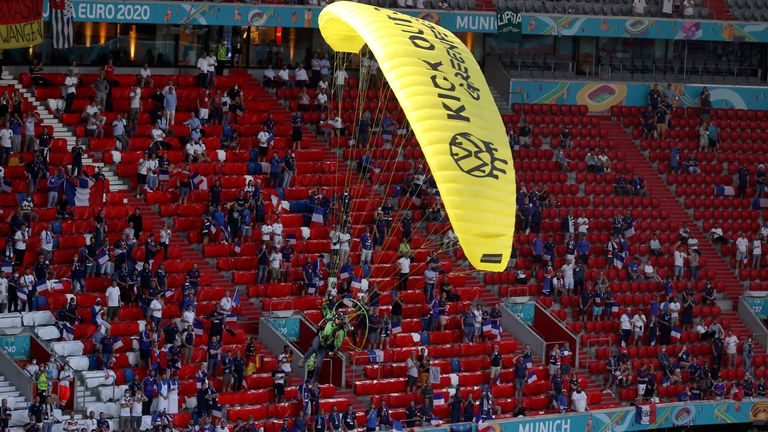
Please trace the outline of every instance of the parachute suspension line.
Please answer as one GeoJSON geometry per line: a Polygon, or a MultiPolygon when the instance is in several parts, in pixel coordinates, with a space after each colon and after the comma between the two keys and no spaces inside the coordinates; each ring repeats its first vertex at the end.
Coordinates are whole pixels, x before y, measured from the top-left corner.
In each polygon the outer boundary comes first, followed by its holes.
{"type": "MultiPolygon", "coordinates": [[[[389,99],[392,94],[387,83],[385,81],[380,90],[375,116],[372,116],[372,123],[380,124],[381,123],[380,119],[386,111],[386,107],[389,103],[389,99]]],[[[364,154],[368,154],[375,145],[380,135],[381,137],[381,130],[379,126],[375,134],[370,134],[368,141],[362,148],[364,154]]],[[[360,187],[355,192],[353,196],[353,203],[359,199],[364,193],[365,178],[361,176],[360,181],[360,187]]],[[[354,177],[354,173],[350,171],[350,175],[347,181],[352,182],[354,177]]],[[[355,160],[352,160],[351,162],[354,171],[355,160]]],[[[371,181],[373,187],[375,188],[375,182],[371,181]]]]}
{"type": "Polygon", "coordinates": [[[363,111],[365,107],[364,105],[367,99],[367,95],[369,76],[368,77],[370,67],[363,68],[363,51],[368,50],[365,46],[359,54],[359,65],[358,86],[354,109],[354,116],[351,128],[351,138],[357,143],[359,121],[362,117],[363,111]]]}
{"type": "MultiPolygon", "coordinates": [[[[334,70],[333,77],[329,78],[331,81],[331,101],[329,105],[328,116],[328,121],[332,121],[337,117],[342,118],[343,94],[343,85],[340,90],[336,83],[336,76],[338,71],[345,71],[352,54],[334,51],[334,70]],[[338,112],[334,112],[334,106],[335,98],[338,98],[338,112]]],[[[339,177],[338,168],[334,174],[334,195],[338,196],[338,187],[339,177]]],[[[340,214],[340,223],[346,217],[341,210],[337,201],[334,206],[335,213],[340,214]]],[[[336,152],[336,167],[340,167],[344,160],[339,153],[340,152],[336,152]]],[[[336,267],[340,267],[340,263],[332,262],[330,271],[335,273],[336,267]]],[[[331,146],[333,146],[332,142],[335,135],[335,129],[331,135],[331,146]]]]}
{"type": "MultiPolygon", "coordinates": [[[[354,148],[365,146],[366,150],[370,143],[370,133],[369,136],[369,142],[364,144],[357,142],[357,136],[358,114],[362,109],[362,104],[361,100],[364,102],[366,98],[367,86],[364,88],[364,80],[361,74],[359,75],[358,86],[358,91],[354,114],[355,114],[352,126],[351,138],[355,140],[355,146],[350,146],[351,155],[354,156],[354,148]]],[[[345,175],[345,186],[350,188],[353,181],[356,161],[355,161],[353,156],[352,161],[348,160],[346,162],[349,168],[345,175]]],[[[351,190],[352,202],[353,204],[360,194],[362,194],[362,188],[365,182],[361,181],[359,186],[353,193],[351,190]]],[[[363,116],[360,113],[360,118],[363,116]]]]}
{"type": "MultiPolygon", "coordinates": [[[[411,211],[403,209],[403,205],[408,202],[400,198],[398,202],[397,212],[393,218],[388,234],[392,231],[393,228],[400,224],[406,213],[404,212],[411,211]]],[[[382,200],[382,207],[390,197],[388,195],[388,190],[394,178],[394,175],[398,160],[394,159],[387,184],[385,185],[382,200]]],[[[399,141],[397,149],[397,155],[401,153],[403,145],[410,139],[412,129],[408,127],[407,131],[399,141]]],[[[378,254],[374,260],[374,265],[377,264],[384,254],[378,254]]],[[[393,239],[389,234],[384,243],[385,245],[393,239]]],[[[407,199],[411,199],[409,196],[407,199]]]]}

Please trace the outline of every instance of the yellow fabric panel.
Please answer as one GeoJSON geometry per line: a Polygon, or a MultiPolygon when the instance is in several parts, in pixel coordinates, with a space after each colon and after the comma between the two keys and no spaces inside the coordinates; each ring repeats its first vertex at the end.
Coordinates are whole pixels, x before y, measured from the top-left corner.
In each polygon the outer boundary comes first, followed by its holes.
{"type": "Polygon", "coordinates": [[[409,121],[433,174],[450,220],[465,254],[474,267],[480,270],[504,271],[510,256],[515,227],[516,193],[515,178],[511,152],[502,120],[481,70],[466,46],[451,33],[435,24],[386,9],[347,1],[337,1],[325,7],[319,17],[319,27],[324,38],[334,51],[358,53],[365,43],[375,57],[409,121]]]}

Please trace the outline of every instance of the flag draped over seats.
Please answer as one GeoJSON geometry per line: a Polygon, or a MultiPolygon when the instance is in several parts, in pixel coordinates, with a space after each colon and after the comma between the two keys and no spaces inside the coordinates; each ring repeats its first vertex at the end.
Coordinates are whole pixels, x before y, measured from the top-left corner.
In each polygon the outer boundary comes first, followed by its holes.
{"type": "Polygon", "coordinates": [[[652,403],[648,405],[639,405],[635,407],[635,424],[649,425],[656,422],[656,403],[652,403]]]}
{"type": "Polygon", "coordinates": [[[730,186],[728,186],[718,185],[714,187],[715,191],[715,195],[720,196],[733,196],[735,195],[735,191],[734,187],[730,186]]]}
{"type": "Polygon", "coordinates": [[[64,182],[64,193],[69,205],[78,207],[91,206],[96,206],[100,205],[103,197],[104,189],[104,180],[95,181],[87,177],[79,177],[64,182]]]}

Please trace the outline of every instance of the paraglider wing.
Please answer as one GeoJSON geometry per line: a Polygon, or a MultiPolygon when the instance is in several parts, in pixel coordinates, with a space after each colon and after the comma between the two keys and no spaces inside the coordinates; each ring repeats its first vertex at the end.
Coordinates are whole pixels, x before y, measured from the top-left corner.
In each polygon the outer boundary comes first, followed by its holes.
{"type": "Polygon", "coordinates": [[[319,27],[326,42],[337,52],[358,53],[366,44],[376,58],[382,71],[404,111],[429,165],[452,225],[466,256],[476,269],[503,272],[510,257],[515,225],[516,193],[512,156],[501,117],[481,70],[471,53],[456,36],[435,24],[393,11],[353,2],[337,1],[324,8],[319,17],[319,27]]]}

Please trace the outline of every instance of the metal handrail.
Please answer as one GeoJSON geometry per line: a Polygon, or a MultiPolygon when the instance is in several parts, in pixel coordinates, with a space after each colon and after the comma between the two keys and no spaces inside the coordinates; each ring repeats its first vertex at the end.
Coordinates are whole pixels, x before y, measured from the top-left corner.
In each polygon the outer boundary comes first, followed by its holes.
{"type": "Polygon", "coordinates": [[[609,347],[612,347],[611,338],[607,337],[597,337],[599,338],[588,339],[587,342],[588,364],[588,368],[593,362],[599,362],[596,357],[596,353],[592,353],[591,349],[593,348],[593,345],[598,345],[598,342],[602,342],[607,341],[609,347]]]}
{"type": "Polygon", "coordinates": [[[286,310],[286,311],[295,310],[295,301],[293,297],[290,297],[292,298],[277,300],[279,301],[272,301],[270,302],[269,311],[269,316],[273,316],[274,315],[273,308],[274,304],[280,302],[280,303],[287,302],[291,305],[291,308],[286,310]]]}
{"type": "MultiPolygon", "coordinates": [[[[519,287],[525,289],[525,294],[524,296],[516,295],[511,295],[510,291],[508,291],[506,297],[505,295],[504,302],[507,304],[511,304],[513,303],[510,299],[514,297],[531,297],[530,293],[531,291],[531,285],[525,285],[521,287],[519,287]]],[[[516,286],[515,286],[516,290],[518,287],[516,286]]]]}

